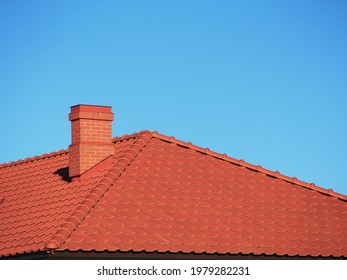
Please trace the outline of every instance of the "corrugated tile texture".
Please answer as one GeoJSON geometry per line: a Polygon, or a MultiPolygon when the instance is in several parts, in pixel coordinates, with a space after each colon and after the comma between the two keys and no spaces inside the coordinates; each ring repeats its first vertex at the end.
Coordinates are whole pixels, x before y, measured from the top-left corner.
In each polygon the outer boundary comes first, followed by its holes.
{"type": "Polygon", "coordinates": [[[128,167],[61,247],[61,250],[135,251],[184,252],[230,253],[302,256],[347,256],[347,204],[345,199],[338,199],[339,195],[311,186],[293,183],[281,178],[286,176],[276,173],[272,176],[224,159],[213,156],[190,147],[191,145],[182,146],[172,141],[164,141],[165,137],[154,133],[159,137],[154,137],[128,167]]]}

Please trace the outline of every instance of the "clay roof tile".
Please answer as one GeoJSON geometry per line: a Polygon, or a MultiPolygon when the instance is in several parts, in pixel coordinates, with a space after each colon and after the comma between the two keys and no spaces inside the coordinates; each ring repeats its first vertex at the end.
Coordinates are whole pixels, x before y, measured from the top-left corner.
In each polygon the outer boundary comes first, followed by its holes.
{"type": "Polygon", "coordinates": [[[90,169],[77,181],[68,180],[69,154],[66,150],[0,165],[0,206],[0,242],[0,255],[5,256],[42,251],[83,251],[134,252],[178,252],[189,253],[263,255],[343,257],[347,259],[347,227],[345,221],[347,213],[347,196],[284,175],[216,152],[156,132],[142,131],[138,133],[113,138],[115,153],[90,169]]]}

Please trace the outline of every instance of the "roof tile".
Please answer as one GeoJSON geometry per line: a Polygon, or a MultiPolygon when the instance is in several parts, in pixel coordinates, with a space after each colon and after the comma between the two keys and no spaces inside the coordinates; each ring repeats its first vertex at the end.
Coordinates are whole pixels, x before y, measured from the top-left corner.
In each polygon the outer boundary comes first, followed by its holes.
{"type": "Polygon", "coordinates": [[[0,165],[0,225],[0,255],[6,255],[49,250],[68,250],[125,251],[217,253],[317,256],[347,256],[347,227],[345,220],[347,213],[347,197],[272,171],[238,160],[154,132],[143,131],[136,134],[114,138],[115,152],[113,156],[89,170],[77,181],[68,181],[68,152],[64,150],[39,157],[0,165]]]}

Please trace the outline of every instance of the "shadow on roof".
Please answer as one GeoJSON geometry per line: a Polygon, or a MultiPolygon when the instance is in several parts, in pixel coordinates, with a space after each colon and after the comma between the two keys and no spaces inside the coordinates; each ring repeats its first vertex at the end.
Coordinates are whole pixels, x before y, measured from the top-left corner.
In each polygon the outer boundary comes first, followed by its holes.
{"type": "Polygon", "coordinates": [[[57,175],[59,175],[63,181],[68,182],[68,183],[71,182],[71,178],[69,176],[69,168],[67,167],[63,167],[65,168],[61,168],[57,170],[52,174],[57,175]]]}

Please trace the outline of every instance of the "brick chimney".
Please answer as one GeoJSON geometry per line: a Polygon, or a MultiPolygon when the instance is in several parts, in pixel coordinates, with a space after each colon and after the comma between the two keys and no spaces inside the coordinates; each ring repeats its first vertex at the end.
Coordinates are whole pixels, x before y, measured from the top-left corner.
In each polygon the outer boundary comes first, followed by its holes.
{"type": "Polygon", "coordinates": [[[76,105],[71,107],[71,111],[69,115],[69,120],[71,121],[72,141],[71,145],[69,147],[69,174],[70,178],[77,178],[86,171],[110,155],[114,154],[114,146],[112,143],[112,123],[114,116],[110,106],[77,105],[76,105]]]}

